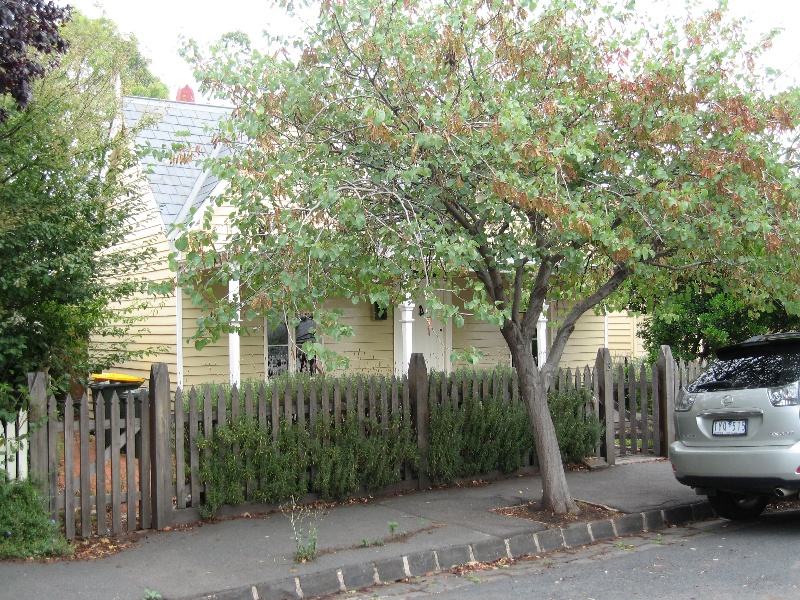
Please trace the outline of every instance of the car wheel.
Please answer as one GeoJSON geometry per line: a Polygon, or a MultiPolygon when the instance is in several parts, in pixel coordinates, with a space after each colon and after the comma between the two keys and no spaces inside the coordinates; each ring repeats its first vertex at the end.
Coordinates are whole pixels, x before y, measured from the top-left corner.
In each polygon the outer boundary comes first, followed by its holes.
{"type": "Polygon", "coordinates": [[[708,499],[715,512],[721,517],[732,520],[744,520],[756,518],[763,512],[770,499],[766,496],[755,494],[739,494],[719,490],[716,495],[709,495],[708,499]]]}

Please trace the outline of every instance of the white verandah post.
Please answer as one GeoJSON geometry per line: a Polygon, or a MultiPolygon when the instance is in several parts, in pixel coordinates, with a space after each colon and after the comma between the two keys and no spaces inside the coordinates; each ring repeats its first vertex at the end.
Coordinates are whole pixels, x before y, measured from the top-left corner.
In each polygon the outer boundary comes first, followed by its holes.
{"type": "Polygon", "coordinates": [[[548,305],[544,304],[540,315],[537,322],[537,331],[536,335],[537,343],[537,356],[536,358],[539,369],[546,362],[548,353],[547,342],[547,315],[548,305]]]}
{"type": "MultiPolygon", "coordinates": [[[[229,363],[230,385],[240,385],[241,379],[241,359],[240,336],[238,332],[233,332],[228,334],[229,346],[229,363]]],[[[233,302],[238,303],[239,299],[240,283],[238,280],[229,280],[228,287],[229,299],[233,302]]],[[[238,327],[240,319],[239,309],[237,309],[234,319],[234,325],[238,327]]]]}
{"type": "Polygon", "coordinates": [[[402,347],[402,362],[401,375],[407,375],[412,351],[412,329],[414,320],[413,313],[415,306],[414,302],[409,299],[400,304],[400,319],[402,347]]]}

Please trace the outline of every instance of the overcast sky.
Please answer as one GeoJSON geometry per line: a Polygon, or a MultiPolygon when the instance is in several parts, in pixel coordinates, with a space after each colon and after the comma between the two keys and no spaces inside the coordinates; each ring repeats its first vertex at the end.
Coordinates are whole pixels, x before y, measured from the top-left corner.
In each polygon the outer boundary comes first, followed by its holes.
{"type": "MultiPolygon", "coordinates": [[[[268,0],[101,0],[99,9],[97,0],[56,0],[57,4],[71,4],[89,17],[98,17],[105,11],[106,16],[116,22],[122,32],[134,34],[139,41],[143,54],[152,60],[151,70],[170,87],[170,97],[174,98],[179,87],[189,84],[197,91],[197,85],[192,76],[191,70],[178,55],[179,35],[194,39],[204,45],[229,31],[241,30],[249,34],[256,45],[262,31],[282,32],[289,26],[282,18],[282,11],[273,11],[268,0]]],[[[732,14],[749,17],[753,22],[754,31],[762,33],[776,27],[784,28],[785,32],[770,52],[767,61],[770,66],[788,72],[781,83],[788,85],[790,80],[800,81],[800,0],[728,0],[732,14]]],[[[658,12],[683,10],[684,0],[636,0],[639,6],[658,5],[658,12]]]]}

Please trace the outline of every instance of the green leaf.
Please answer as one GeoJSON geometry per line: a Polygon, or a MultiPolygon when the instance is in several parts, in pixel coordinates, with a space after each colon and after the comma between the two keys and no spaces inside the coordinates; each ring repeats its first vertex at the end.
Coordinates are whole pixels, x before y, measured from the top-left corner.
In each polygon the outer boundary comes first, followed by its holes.
{"type": "Polygon", "coordinates": [[[176,238],[174,242],[174,246],[179,252],[183,252],[187,250],[188,246],[188,238],[182,235],[176,238]]]}

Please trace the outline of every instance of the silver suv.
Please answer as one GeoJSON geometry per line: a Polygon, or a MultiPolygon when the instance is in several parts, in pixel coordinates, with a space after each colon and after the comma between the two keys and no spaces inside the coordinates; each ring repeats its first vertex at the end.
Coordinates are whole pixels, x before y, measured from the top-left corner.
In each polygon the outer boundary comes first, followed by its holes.
{"type": "Polygon", "coordinates": [[[676,478],[681,483],[695,488],[698,494],[705,494],[718,515],[730,519],[747,519],[759,516],[771,499],[796,496],[800,490],[800,333],[786,333],[754,337],[742,343],[721,348],[716,352],[717,358],[701,376],[679,394],[675,406],[676,441],[670,446],[669,455],[676,478]]]}

